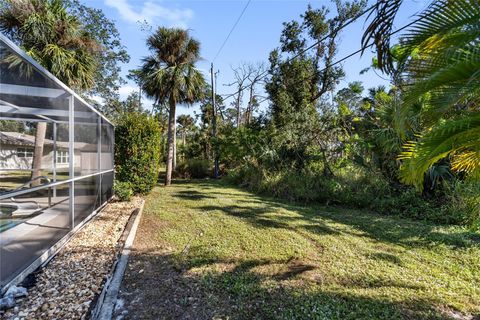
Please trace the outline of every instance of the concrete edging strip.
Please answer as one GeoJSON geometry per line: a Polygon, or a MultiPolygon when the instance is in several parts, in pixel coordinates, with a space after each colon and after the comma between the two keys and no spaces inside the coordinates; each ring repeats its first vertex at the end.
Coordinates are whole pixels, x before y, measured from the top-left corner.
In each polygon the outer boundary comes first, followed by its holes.
{"type": "Polygon", "coordinates": [[[97,305],[92,315],[92,320],[108,320],[112,319],[113,314],[118,295],[123,278],[128,262],[129,255],[133,244],[143,211],[145,200],[143,200],[141,204],[132,226],[125,241],[125,243],[121,253],[114,267],[113,275],[105,283],[104,288],[102,293],[97,301],[97,305]]]}

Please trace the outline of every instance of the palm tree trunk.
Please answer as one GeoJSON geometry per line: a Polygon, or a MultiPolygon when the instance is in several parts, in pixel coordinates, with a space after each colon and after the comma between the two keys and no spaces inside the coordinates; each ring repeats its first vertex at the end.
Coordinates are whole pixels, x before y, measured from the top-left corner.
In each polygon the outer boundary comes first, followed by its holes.
{"type": "MultiPolygon", "coordinates": [[[[38,122],[37,125],[35,139],[35,143],[33,159],[31,180],[41,176],[41,168],[43,153],[44,144],[47,124],[46,122],[38,122]]],[[[32,183],[32,187],[40,185],[41,181],[40,180],[36,180],[32,183]]]]}
{"type": "Polygon", "coordinates": [[[176,170],[177,160],[177,142],[176,125],[174,128],[174,141],[173,162],[173,166],[172,171],[174,172],[176,170]]]}
{"type": "Polygon", "coordinates": [[[176,104],[175,100],[172,96],[169,101],[170,105],[169,111],[168,128],[168,140],[167,157],[166,172],[165,185],[167,186],[171,184],[172,173],[173,169],[173,164],[175,149],[175,122],[176,104]]]}

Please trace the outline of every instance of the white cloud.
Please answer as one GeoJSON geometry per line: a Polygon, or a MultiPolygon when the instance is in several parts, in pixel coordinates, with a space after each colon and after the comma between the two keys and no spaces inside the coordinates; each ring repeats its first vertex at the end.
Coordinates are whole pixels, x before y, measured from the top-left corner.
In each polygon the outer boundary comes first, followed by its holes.
{"type": "Polygon", "coordinates": [[[126,84],[128,85],[124,85],[119,88],[118,92],[121,100],[125,100],[131,93],[137,91],[137,93],[139,89],[137,86],[126,84]]]}
{"type": "Polygon", "coordinates": [[[122,18],[127,21],[133,23],[146,21],[150,24],[159,25],[166,25],[172,27],[186,27],[187,23],[193,16],[193,11],[190,9],[168,8],[155,1],[147,1],[143,3],[140,9],[133,8],[133,6],[126,0],[105,0],[106,5],[116,9],[122,18]]]}
{"type": "Polygon", "coordinates": [[[105,104],[104,103],[104,99],[102,97],[95,95],[94,96],[90,96],[90,100],[91,99],[95,101],[101,105],[105,104]]]}
{"type": "MultiPolygon", "coordinates": [[[[118,91],[120,99],[120,100],[125,101],[130,94],[134,92],[139,92],[139,87],[135,85],[130,84],[126,84],[122,86],[121,86],[118,91]]],[[[142,105],[145,109],[150,110],[152,110],[153,102],[154,101],[148,98],[143,94],[142,95],[142,105]]]]}

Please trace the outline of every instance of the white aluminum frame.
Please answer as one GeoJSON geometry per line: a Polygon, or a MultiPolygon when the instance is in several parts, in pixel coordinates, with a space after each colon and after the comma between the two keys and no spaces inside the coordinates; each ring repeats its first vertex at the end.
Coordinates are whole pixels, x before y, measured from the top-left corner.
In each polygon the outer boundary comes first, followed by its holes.
{"type": "Polygon", "coordinates": [[[35,67],[40,73],[44,75],[67,92],[71,95],[76,99],[77,99],[81,102],[87,107],[113,126],[113,123],[97,110],[94,108],[81,97],[72,90],[66,85],[58,79],[31,57],[21,50],[20,48],[4,35],[0,31],[0,40],[4,42],[9,48],[24,59],[35,67]]]}
{"type": "MultiPolygon", "coordinates": [[[[61,89],[33,87],[9,84],[3,84],[2,93],[8,94],[52,97],[68,97],[68,110],[58,110],[47,108],[37,108],[21,107],[5,101],[0,101],[0,120],[9,120],[35,122],[47,122],[53,124],[53,136],[54,140],[53,151],[53,182],[26,189],[17,190],[0,194],[0,200],[8,199],[46,189],[53,189],[53,194],[55,198],[57,186],[69,184],[69,211],[71,222],[70,231],[55,244],[50,247],[29,266],[19,266],[20,272],[11,280],[0,288],[0,293],[5,291],[10,286],[18,283],[39,266],[49,261],[62,246],[108,203],[111,198],[106,199],[87,217],[75,225],[75,185],[77,181],[99,176],[99,186],[102,191],[101,200],[103,196],[102,175],[112,173],[114,177],[113,162],[108,170],[102,170],[102,135],[105,124],[110,125],[114,131],[113,123],[76,93],[54,76],[0,32],[0,39],[6,47],[29,63],[42,75],[49,79],[61,89]],[[85,175],[75,176],[75,125],[83,122],[76,123],[74,118],[91,118],[94,113],[97,117],[96,121],[97,133],[97,172],[85,175]],[[57,181],[56,157],[57,153],[57,126],[60,122],[68,125],[69,179],[57,181]],[[81,111],[75,112],[75,105],[79,102],[91,112],[81,111]],[[52,119],[47,116],[68,117],[68,121],[52,119]],[[12,109],[16,111],[12,114],[17,114],[26,118],[17,118],[11,114],[12,109]],[[4,111],[7,115],[1,115],[4,111]]],[[[111,135],[112,161],[115,141],[113,131],[111,135]]]]}

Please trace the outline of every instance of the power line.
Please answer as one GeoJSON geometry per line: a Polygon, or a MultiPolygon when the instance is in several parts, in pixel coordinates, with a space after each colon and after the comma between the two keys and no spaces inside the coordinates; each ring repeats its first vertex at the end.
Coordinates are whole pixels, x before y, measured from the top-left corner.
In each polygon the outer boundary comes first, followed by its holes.
{"type": "Polygon", "coordinates": [[[292,57],[286,60],[286,62],[289,62],[297,58],[306,52],[310,50],[316,46],[321,42],[331,37],[346,27],[354,22],[359,18],[375,8],[377,4],[374,4],[362,12],[340,27],[333,31],[329,34],[308,47],[302,50],[298,53],[292,57]]]}
{"type": "Polygon", "coordinates": [[[234,24],[231,29],[221,46],[217,52],[212,62],[214,62],[221,52],[229,39],[231,35],[241,19],[249,5],[251,1],[252,0],[248,0],[248,1],[234,24]]]}
{"type": "MultiPolygon", "coordinates": [[[[313,48],[323,41],[324,41],[330,37],[331,37],[343,29],[354,22],[359,18],[369,12],[376,8],[376,4],[374,4],[354,17],[352,18],[347,22],[338,28],[334,30],[327,35],[323,37],[308,47],[302,50],[293,56],[287,59],[286,62],[287,63],[297,58],[313,48]]],[[[227,99],[237,94],[241,91],[242,91],[249,86],[245,86],[240,88],[237,92],[228,95],[224,98],[227,99]]],[[[262,79],[263,78],[268,75],[268,70],[266,70],[260,74],[262,79]]]]}
{"type": "MultiPolygon", "coordinates": [[[[344,57],[321,69],[318,71],[321,72],[326,71],[327,69],[336,65],[352,57],[368,48],[372,47],[375,43],[370,43],[372,44],[366,45],[364,46],[354,52],[351,53],[344,57]]],[[[388,36],[389,37],[398,33],[409,27],[424,18],[424,16],[422,16],[417,19],[390,33],[388,36]]]]}
{"type": "MultiPolygon", "coordinates": [[[[328,66],[320,70],[320,72],[324,71],[328,68],[340,63],[352,57],[368,48],[372,47],[375,43],[371,43],[371,44],[364,46],[356,51],[346,56],[341,59],[336,61],[328,66]]],[[[398,33],[424,18],[424,16],[422,16],[417,19],[398,29],[388,35],[389,37],[397,33],[398,33]]]]}
{"type": "MultiPolygon", "coordinates": [[[[376,43],[371,43],[371,44],[363,46],[359,49],[338,60],[337,60],[331,64],[330,64],[319,70],[319,72],[323,72],[329,68],[334,66],[342,62],[371,47],[376,43]]],[[[420,16],[419,18],[388,34],[389,37],[398,33],[409,27],[424,18],[424,16],[420,16]]],[[[247,87],[248,86],[241,88],[236,92],[232,94],[227,95],[224,99],[224,100],[228,99],[233,96],[234,96],[247,87]]],[[[367,12],[368,11],[372,9],[373,8],[370,8],[362,13],[361,15],[355,18],[356,19],[367,12]]],[[[287,59],[286,62],[288,62],[292,60],[293,59],[287,59]]],[[[261,78],[263,78],[267,76],[267,74],[266,74],[261,78]]],[[[306,81],[302,78],[302,82],[306,81]]],[[[298,54],[294,57],[298,57],[299,55],[298,54]]],[[[309,47],[311,49],[314,45],[309,47]]],[[[268,73],[268,71],[264,72],[264,73],[268,73]]],[[[319,40],[322,41],[324,40],[319,40]]]]}

